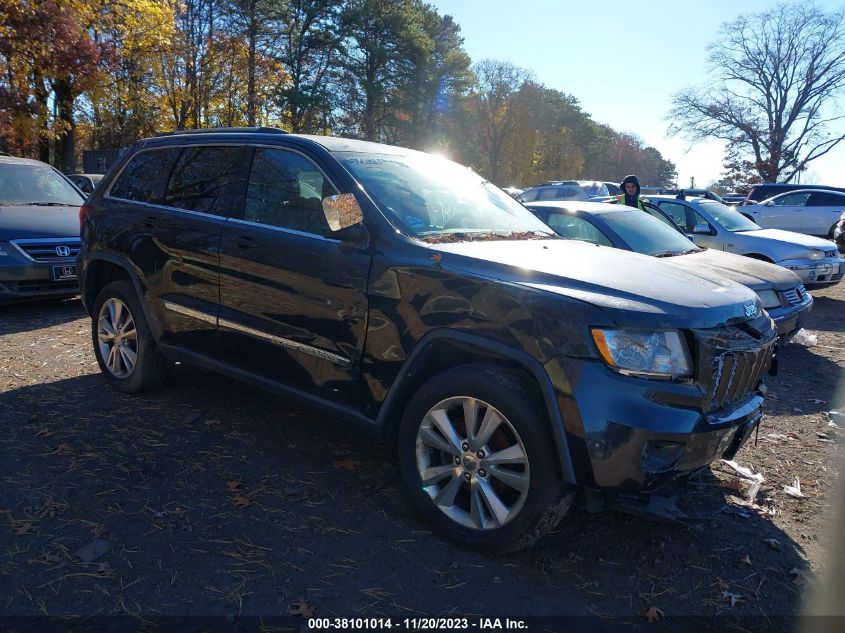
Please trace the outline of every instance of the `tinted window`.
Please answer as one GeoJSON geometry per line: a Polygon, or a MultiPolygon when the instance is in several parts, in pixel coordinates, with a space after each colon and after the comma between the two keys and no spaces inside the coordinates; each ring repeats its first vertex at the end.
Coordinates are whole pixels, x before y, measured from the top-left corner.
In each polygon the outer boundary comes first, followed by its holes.
{"type": "Polygon", "coordinates": [[[807,204],[809,206],[838,206],[845,207],[845,195],[833,193],[812,193],[807,204]]]}
{"type": "Polygon", "coordinates": [[[210,146],[187,148],[183,150],[171,173],[164,201],[166,206],[226,216],[239,215],[245,182],[245,146],[210,146]]]}
{"type": "Polygon", "coordinates": [[[296,153],[280,149],[258,148],[255,152],[248,184],[244,218],[249,221],[320,235],[331,234],[322,209],[322,198],[339,193],[310,160],[296,153]]]}
{"type": "Polygon", "coordinates": [[[589,222],[579,217],[558,213],[549,213],[548,223],[558,234],[568,238],[604,245],[611,246],[610,240],[589,222]]]}
{"type": "Polygon", "coordinates": [[[176,153],[176,149],[169,148],[167,149],[146,151],[135,155],[130,161],[111,188],[109,195],[112,197],[141,202],[156,202],[160,189],[161,182],[167,175],[169,168],[176,153]]]}

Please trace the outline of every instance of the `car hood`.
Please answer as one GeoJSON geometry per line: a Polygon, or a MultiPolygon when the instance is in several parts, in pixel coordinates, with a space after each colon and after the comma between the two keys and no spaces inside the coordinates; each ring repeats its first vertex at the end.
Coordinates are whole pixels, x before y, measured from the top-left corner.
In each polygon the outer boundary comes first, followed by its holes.
{"type": "Polygon", "coordinates": [[[735,233],[734,235],[740,235],[746,238],[773,240],[780,242],[785,245],[805,247],[806,249],[829,250],[836,250],[836,246],[832,241],[817,237],[800,233],[776,229],[763,229],[751,231],[743,231],[735,233]]]}
{"type": "Polygon", "coordinates": [[[618,325],[646,327],[710,328],[747,320],[756,315],[760,308],[759,298],[748,288],[705,272],[683,270],[655,258],[617,249],[570,240],[538,240],[534,241],[485,241],[431,245],[432,250],[440,251],[439,264],[444,267],[494,278],[581,300],[606,310],[618,325]]]}
{"type": "Polygon", "coordinates": [[[64,237],[79,236],[79,206],[68,205],[63,207],[43,206],[0,206],[0,240],[6,241],[15,239],[64,237]]]}
{"type": "Polygon", "coordinates": [[[801,284],[800,278],[794,273],[778,265],[730,253],[709,249],[705,249],[700,251],[672,257],[667,257],[663,261],[682,270],[693,271],[705,271],[714,275],[720,276],[748,287],[756,291],[771,289],[785,291],[796,287],[801,284]]]}

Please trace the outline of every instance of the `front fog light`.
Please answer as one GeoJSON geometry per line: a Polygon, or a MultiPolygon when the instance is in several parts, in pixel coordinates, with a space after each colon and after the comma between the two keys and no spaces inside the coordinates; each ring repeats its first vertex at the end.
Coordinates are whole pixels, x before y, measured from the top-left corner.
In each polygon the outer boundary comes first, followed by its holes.
{"type": "Polygon", "coordinates": [[[613,329],[592,329],[592,336],[602,358],[608,366],[622,374],[652,378],[671,379],[692,376],[692,363],[685,339],[680,332],[672,330],[666,331],[644,331],[613,329]]]}

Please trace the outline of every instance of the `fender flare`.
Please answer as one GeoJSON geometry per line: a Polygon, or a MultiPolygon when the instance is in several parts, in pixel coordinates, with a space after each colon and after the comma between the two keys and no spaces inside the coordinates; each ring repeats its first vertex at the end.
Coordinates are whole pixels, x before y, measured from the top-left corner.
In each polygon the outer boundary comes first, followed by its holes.
{"type": "MultiPolygon", "coordinates": [[[[86,261],[81,290],[83,299],[85,295],[89,268],[92,263],[99,261],[107,262],[124,270],[127,274],[134,287],[143,311],[144,316],[156,342],[161,338],[161,326],[158,319],[152,312],[145,298],[146,294],[146,289],[136,269],[129,260],[117,254],[100,252],[88,257],[86,261]]],[[[86,306],[85,306],[90,315],[94,305],[86,306]]]]}
{"type": "Polygon", "coordinates": [[[570,451],[563,420],[551,380],[540,362],[525,352],[511,347],[500,342],[462,331],[439,328],[427,332],[417,343],[393,381],[377,417],[377,425],[386,436],[387,418],[396,406],[403,388],[413,379],[414,368],[421,362],[421,358],[433,342],[450,341],[464,343],[483,351],[490,352],[497,356],[504,356],[514,361],[533,376],[542,394],[550,425],[564,482],[571,484],[577,484],[570,451]]]}

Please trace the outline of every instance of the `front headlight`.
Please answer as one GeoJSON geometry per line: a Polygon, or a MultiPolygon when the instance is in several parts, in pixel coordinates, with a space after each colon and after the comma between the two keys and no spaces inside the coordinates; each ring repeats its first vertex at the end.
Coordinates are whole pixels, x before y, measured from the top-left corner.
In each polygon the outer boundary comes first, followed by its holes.
{"type": "Polygon", "coordinates": [[[807,258],[814,260],[819,260],[824,259],[825,256],[823,251],[814,250],[810,250],[808,254],[807,258]]]}
{"type": "Polygon", "coordinates": [[[622,374],[652,378],[672,379],[691,376],[693,372],[691,358],[685,339],[679,331],[644,331],[613,329],[597,329],[592,329],[592,335],[601,356],[608,366],[622,374]]]}
{"type": "Polygon", "coordinates": [[[781,307],[781,301],[776,291],[772,290],[761,290],[756,293],[765,309],[768,309],[781,307]]]}

